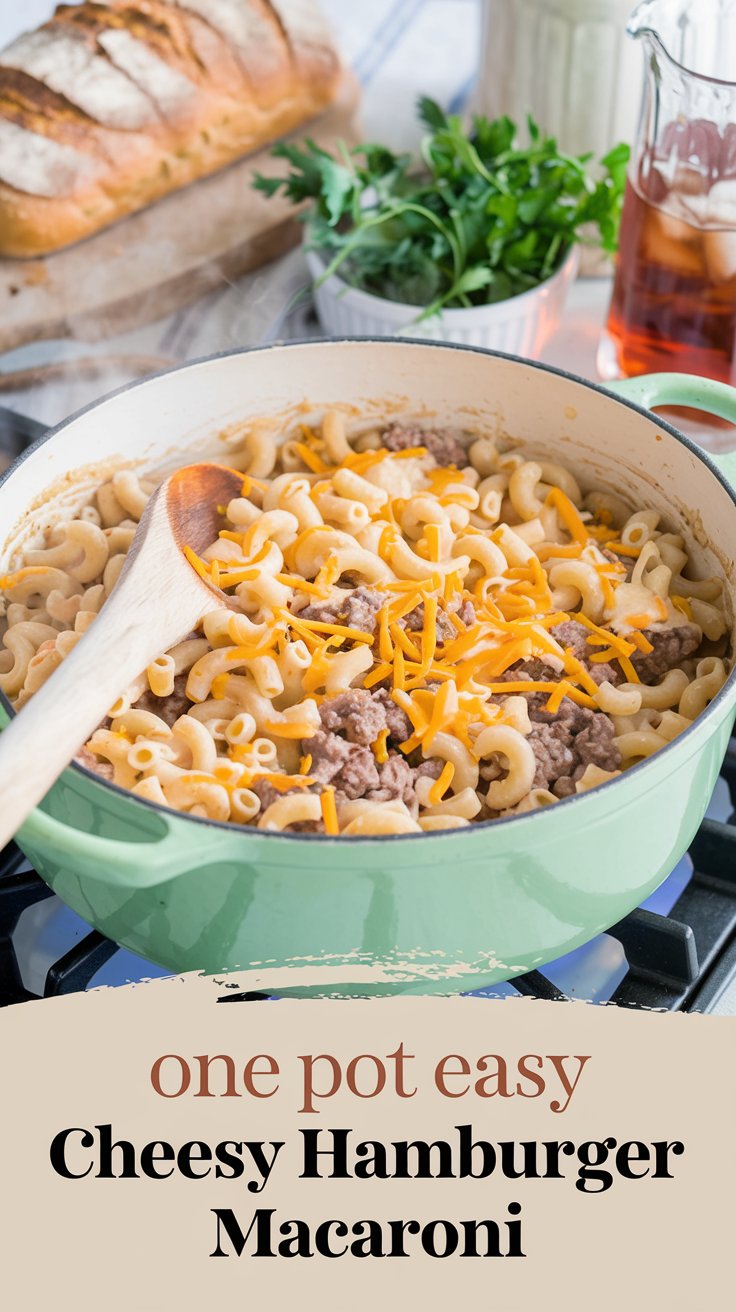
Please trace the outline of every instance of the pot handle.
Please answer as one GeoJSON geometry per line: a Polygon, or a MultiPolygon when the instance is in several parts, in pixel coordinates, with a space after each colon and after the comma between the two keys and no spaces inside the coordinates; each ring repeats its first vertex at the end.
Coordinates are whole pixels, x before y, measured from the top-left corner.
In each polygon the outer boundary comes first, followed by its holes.
{"type": "MultiPolygon", "coordinates": [[[[704,411],[736,424],[736,388],[718,381],[699,376],[673,372],[648,374],[603,384],[606,390],[650,410],[653,406],[680,405],[704,411]]],[[[706,453],[732,488],[736,489],[736,451],[724,453],[706,453]]]]}
{"type": "MultiPolygon", "coordinates": [[[[150,842],[129,842],[102,837],[64,824],[37,807],[29,816],[16,835],[17,843],[32,861],[37,856],[47,856],[50,863],[70,862],[76,874],[129,889],[150,887],[167,881],[197,865],[197,854],[192,842],[191,828],[166,817],[167,831],[163,838],[150,842]]],[[[208,829],[207,842],[207,860],[236,860],[236,844],[233,838],[208,829]]],[[[242,863],[242,845],[238,856],[242,863]]]]}

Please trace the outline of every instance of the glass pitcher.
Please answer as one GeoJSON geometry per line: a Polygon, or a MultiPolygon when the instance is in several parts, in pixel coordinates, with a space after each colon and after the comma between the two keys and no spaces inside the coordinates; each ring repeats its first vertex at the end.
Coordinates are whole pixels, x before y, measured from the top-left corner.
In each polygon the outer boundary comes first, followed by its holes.
{"type": "Polygon", "coordinates": [[[612,303],[598,358],[599,373],[605,379],[662,371],[689,372],[736,384],[736,0],[648,0],[637,8],[628,23],[627,32],[644,43],[645,83],[638,134],[629,169],[612,303]]]}

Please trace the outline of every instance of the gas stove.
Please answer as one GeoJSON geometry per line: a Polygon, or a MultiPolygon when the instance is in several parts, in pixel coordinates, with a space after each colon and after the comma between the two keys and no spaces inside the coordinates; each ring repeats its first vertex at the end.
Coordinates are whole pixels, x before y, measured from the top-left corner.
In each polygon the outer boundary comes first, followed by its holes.
{"type": "MultiPolygon", "coordinates": [[[[736,1014],[736,820],[730,790],[736,790],[736,739],[726,759],[706,817],[687,854],[660,887],[639,908],[591,942],[548,965],[513,981],[467,995],[500,1000],[522,995],[554,1000],[572,999],[650,1009],[736,1014]]],[[[0,1006],[104,986],[111,987],[163,977],[170,973],[131,954],[93,930],[54,895],[36,873],[13,842],[0,855],[0,1006]]],[[[230,992],[218,1000],[231,1002],[263,999],[263,994],[230,992]]]]}

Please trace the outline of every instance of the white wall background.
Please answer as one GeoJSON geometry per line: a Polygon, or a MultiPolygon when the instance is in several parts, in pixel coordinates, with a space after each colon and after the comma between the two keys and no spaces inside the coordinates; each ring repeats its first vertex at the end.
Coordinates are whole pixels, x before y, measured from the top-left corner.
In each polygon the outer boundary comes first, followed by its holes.
{"type": "Polygon", "coordinates": [[[5,0],[0,0],[0,47],[5,46],[21,32],[34,28],[49,18],[55,7],[54,0],[5,0]]]}

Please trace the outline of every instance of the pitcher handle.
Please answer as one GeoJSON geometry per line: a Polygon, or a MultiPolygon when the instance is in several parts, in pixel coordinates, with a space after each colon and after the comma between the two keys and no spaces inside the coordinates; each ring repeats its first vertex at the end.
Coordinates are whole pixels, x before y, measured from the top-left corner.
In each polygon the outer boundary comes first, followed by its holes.
{"type": "MultiPolygon", "coordinates": [[[[736,388],[712,379],[681,373],[652,373],[604,384],[605,389],[624,399],[650,410],[654,406],[679,405],[704,411],[736,424],[736,388]]],[[[716,467],[732,489],[736,489],[736,451],[724,453],[706,453],[708,458],[716,467]]]]}

